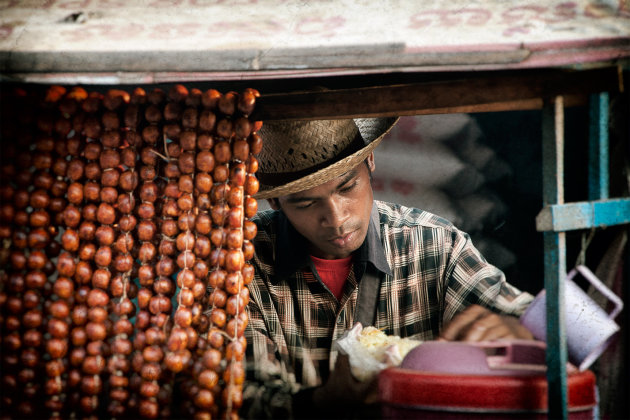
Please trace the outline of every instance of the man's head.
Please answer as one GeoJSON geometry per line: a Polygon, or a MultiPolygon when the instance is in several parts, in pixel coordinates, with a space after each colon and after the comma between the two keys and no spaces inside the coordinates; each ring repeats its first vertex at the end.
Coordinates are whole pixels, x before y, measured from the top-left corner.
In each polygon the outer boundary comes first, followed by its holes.
{"type": "Polygon", "coordinates": [[[296,230],[310,242],[310,254],[325,259],[335,259],[344,258],[360,247],[365,238],[369,224],[373,198],[371,183],[371,173],[375,168],[373,152],[369,154],[365,164],[359,164],[340,176],[322,184],[306,190],[268,200],[272,208],[283,211],[296,230]]]}
{"type": "Polygon", "coordinates": [[[263,139],[263,149],[259,155],[260,165],[258,176],[262,188],[256,197],[270,199],[270,204],[273,208],[282,210],[292,224],[311,244],[311,253],[322,258],[342,258],[348,256],[361,245],[367,232],[373,198],[370,179],[374,166],[373,149],[396,122],[397,118],[373,118],[369,119],[280,122],[266,122],[260,133],[263,139]]]}

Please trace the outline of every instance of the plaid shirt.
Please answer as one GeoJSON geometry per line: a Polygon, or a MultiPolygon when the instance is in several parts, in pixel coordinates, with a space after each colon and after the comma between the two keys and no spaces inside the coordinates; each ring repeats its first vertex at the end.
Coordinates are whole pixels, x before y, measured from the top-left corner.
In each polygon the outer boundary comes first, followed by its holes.
{"type": "Polygon", "coordinates": [[[531,301],[532,295],[521,292],[506,282],[503,272],[487,262],[473,245],[468,235],[444,219],[422,210],[376,201],[374,211],[378,211],[379,227],[371,222],[363,245],[354,253],[353,266],[339,302],[319,279],[308,255],[306,241],[290,224],[282,212],[270,210],[257,214],[258,234],[255,241],[256,254],[253,261],[257,274],[250,285],[249,322],[246,332],[248,381],[244,393],[245,404],[240,414],[245,416],[278,418],[292,415],[291,408],[303,390],[325,383],[336,356],[331,344],[353,326],[359,281],[368,263],[378,271],[381,278],[374,325],[388,334],[430,341],[438,336],[443,325],[471,304],[479,304],[499,313],[519,316],[531,301]]]}

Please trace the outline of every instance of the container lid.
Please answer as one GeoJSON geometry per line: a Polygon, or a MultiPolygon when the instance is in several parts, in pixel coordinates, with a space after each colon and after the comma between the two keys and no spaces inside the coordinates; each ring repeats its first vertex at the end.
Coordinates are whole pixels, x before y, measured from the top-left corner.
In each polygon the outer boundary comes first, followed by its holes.
{"type": "MultiPolygon", "coordinates": [[[[383,370],[379,375],[379,394],[382,403],[397,406],[420,409],[459,411],[526,412],[546,412],[548,407],[548,388],[544,363],[544,343],[517,340],[509,342],[478,343],[426,342],[409,352],[400,367],[394,367],[383,370]]],[[[569,370],[567,381],[569,411],[589,409],[596,405],[595,386],[595,375],[590,371],[579,372],[574,368],[569,370]]]]}
{"type": "Polygon", "coordinates": [[[403,360],[399,367],[424,372],[441,373],[486,375],[499,376],[531,376],[546,372],[546,345],[543,341],[525,340],[502,340],[500,341],[486,341],[470,343],[464,342],[436,341],[427,341],[411,350],[403,360]]]}

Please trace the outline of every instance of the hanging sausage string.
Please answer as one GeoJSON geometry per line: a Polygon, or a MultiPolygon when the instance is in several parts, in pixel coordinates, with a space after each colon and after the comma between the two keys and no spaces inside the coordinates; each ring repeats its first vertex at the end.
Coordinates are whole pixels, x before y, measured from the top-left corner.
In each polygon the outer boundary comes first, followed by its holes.
{"type": "Polygon", "coordinates": [[[52,86],[42,95],[20,88],[2,91],[2,123],[0,185],[0,314],[2,387],[0,417],[11,418],[237,418],[243,399],[246,310],[253,271],[255,224],[250,220],[257,212],[257,154],[261,151],[260,121],[250,121],[259,93],[253,89],[224,93],[175,85],[165,91],[161,88],[88,92],[84,88],[52,86]]]}

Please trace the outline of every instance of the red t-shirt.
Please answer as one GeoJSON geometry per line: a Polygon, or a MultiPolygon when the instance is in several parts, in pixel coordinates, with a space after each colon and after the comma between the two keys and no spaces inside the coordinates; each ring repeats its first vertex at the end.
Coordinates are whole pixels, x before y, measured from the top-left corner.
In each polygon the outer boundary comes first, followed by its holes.
{"type": "Polygon", "coordinates": [[[319,275],[322,281],[335,296],[337,300],[341,300],[343,289],[352,265],[352,256],[341,259],[329,260],[310,256],[319,275]]]}

